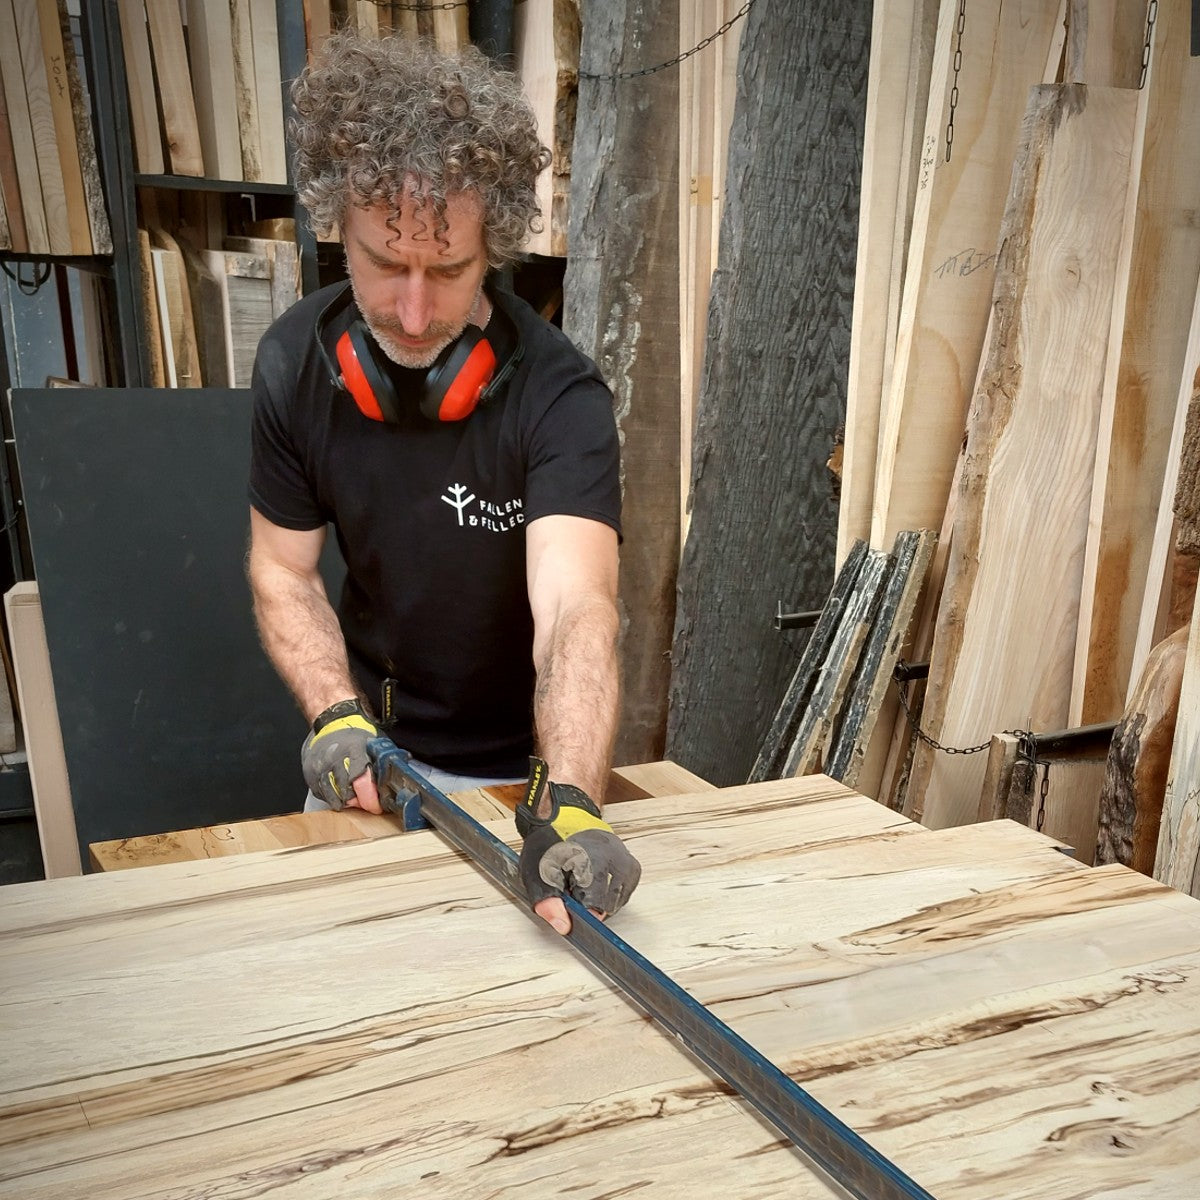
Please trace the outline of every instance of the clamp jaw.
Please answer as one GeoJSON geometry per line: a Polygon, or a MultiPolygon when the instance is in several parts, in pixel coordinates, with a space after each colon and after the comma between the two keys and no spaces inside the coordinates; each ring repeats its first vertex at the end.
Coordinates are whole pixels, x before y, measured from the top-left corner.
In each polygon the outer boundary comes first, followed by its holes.
{"type": "Polygon", "coordinates": [[[421,812],[421,789],[426,783],[410,766],[412,756],[398,746],[389,738],[380,736],[367,742],[367,752],[371,760],[381,805],[385,811],[400,815],[405,831],[431,828],[421,812]]]}

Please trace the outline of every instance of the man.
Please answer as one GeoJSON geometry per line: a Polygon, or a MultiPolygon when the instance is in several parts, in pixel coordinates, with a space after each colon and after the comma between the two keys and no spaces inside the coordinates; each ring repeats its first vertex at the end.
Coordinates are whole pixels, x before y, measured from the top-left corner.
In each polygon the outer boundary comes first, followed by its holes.
{"type": "Polygon", "coordinates": [[[610,395],[594,365],[527,305],[487,285],[487,269],[511,263],[538,216],[534,181],[549,159],[517,81],[470,48],[454,58],[402,38],[367,41],[348,33],[333,36],[293,86],[297,190],[319,235],[339,228],[350,282],[307,296],[274,324],[260,343],[255,369],[249,575],[263,645],[312,725],[301,756],[311,807],[381,809],[365,746],[383,728],[442,790],[523,777],[533,764],[517,824],[525,838],[520,870],[538,913],[562,933],[570,929],[560,892],[566,889],[603,917],[618,910],[637,884],[641,869],[600,814],[617,717],[616,610],[619,522],[619,453],[610,395]],[[317,571],[327,523],[333,524],[348,573],[335,615],[317,571]]]}

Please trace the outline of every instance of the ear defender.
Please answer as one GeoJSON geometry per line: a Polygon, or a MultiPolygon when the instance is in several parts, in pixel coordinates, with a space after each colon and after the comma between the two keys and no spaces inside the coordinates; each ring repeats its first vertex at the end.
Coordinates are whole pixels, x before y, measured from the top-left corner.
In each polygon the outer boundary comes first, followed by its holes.
{"type": "MultiPolygon", "coordinates": [[[[465,420],[478,406],[491,398],[512,375],[523,354],[523,345],[514,327],[515,347],[499,371],[496,350],[480,328],[469,324],[455,341],[448,345],[426,374],[419,402],[420,411],[429,420],[450,422],[465,420]]],[[[403,405],[369,330],[361,319],[355,319],[335,343],[336,362],[328,355],[322,336],[333,313],[348,304],[352,294],[348,283],[319,314],[314,330],[319,352],[334,387],[349,394],[365,417],[385,423],[399,423],[403,405]]]]}

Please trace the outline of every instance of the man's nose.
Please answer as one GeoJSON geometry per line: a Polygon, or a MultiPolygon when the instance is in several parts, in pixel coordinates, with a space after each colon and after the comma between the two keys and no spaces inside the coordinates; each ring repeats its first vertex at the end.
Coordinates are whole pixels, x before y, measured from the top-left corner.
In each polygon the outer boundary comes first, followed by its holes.
{"type": "Polygon", "coordinates": [[[396,300],[396,312],[405,333],[411,337],[420,337],[426,330],[432,319],[432,305],[429,290],[424,280],[410,277],[402,281],[396,300]]]}

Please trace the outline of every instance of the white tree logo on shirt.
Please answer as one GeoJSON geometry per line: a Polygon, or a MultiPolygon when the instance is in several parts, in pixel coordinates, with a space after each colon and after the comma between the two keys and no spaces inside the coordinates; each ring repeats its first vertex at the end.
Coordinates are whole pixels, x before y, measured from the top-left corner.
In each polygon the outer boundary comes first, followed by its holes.
{"type": "Polygon", "coordinates": [[[442,500],[457,510],[458,524],[461,528],[464,524],[463,510],[475,499],[475,494],[463,497],[468,488],[460,483],[449,486],[448,491],[452,495],[441,495],[442,500]]]}
{"type": "Polygon", "coordinates": [[[459,527],[467,526],[481,528],[490,532],[501,533],[508,532],[524,524],[523,500],[515,497],[506,501],[491,501],[477,498],[473,492],[469,494],[467,485],[458,483],[448,486],[447,491],[439,499],[455,509],[459,527]],[[468,512],[468,507],[474,504],[476,509],[468,512]]]}

